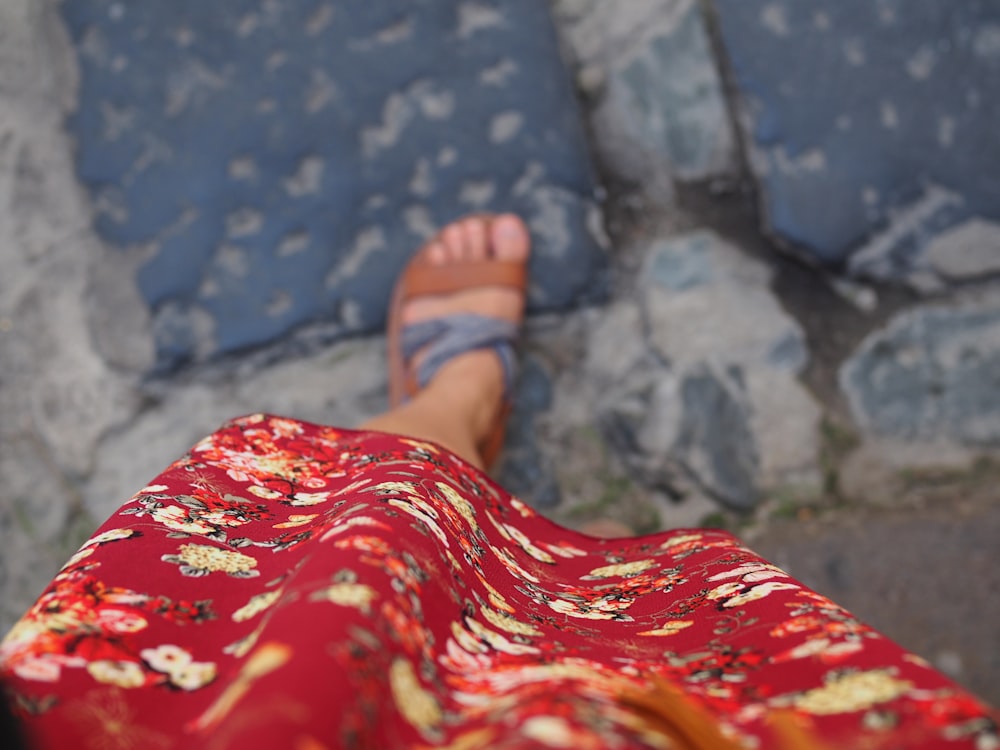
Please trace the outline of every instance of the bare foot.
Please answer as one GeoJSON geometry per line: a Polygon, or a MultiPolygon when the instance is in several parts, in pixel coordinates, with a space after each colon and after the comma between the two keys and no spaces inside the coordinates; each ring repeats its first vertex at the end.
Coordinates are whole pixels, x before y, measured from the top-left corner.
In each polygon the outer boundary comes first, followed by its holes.
{"type": "MultiPolygon", "coordinates": [[[[504,261],[526,263],[530,253],[530,237],[524,222],[512,213],[496,216],[470,216],[449,224],[420,250],[424,261],[434,265],[445,266],[449,264],[492,259],[504,261]]],[[[451,403],[469,410],[469,423],[477,445],[489,436],[503,396],[504,386],[502,364],[494,351],[476,350],[453,358],[441,366],[426,388],[449,393],[451,403]]],[[[522,292],[505,286],[486,286],[443,295],[423,296],[408,300],[401,312],[403,326],[459,313],[471,313],[520,323],[523,318],[525,300],[522,292]]],[[[419,366],[422,354],[418,351],[413,366],[419,366]]]]}

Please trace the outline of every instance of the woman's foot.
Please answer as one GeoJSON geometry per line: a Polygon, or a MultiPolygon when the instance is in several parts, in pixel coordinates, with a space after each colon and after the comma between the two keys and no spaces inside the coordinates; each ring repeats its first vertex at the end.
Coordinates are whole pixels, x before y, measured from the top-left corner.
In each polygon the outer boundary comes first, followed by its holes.
{"type": "MultiPolygon", "coordinates": [[[[521,219],[511,214],[496,216],[470,216],[450,224],[420,250],[416,260],[441,269],[490,260],[524,264],[529,260],[530,240],[527,228],[521,219]]],[[[503,398],[505,389],[503,364],[494,350],[474,350],[457,356],[443,364],[425,388],[449,395],[449,402],[465,407],[473,439],[478,446],[489,437],[503,398]]],[[[519,325],[523,319],[525,301],[523,291],[499,285],[471,287],[465,290],[439,295],[418,296],[407,301],[400,312],[403,328],[421,322],[466,313],[507,321],[519,325]]],[[[419,369],[427,349],[417,352],[408,368],[419,369]]]]}
{"type": "MultiPolygon", "coordinates": [[[[514,269],[521,280],[530,254],[530,237],[523,221],[513,214],[494,216],[470,216],[447,225],[413,257],[397,289],[406,291],[390,318],[390,334],[397,325],[396,341],[389,337],[398,357],[406,330],[424,322],[471,314],[519,326],[524,316],[524,288],[502,282],[514,269]],[[419,290],[436,286],[443,278],[447,293],[430,293],[419,290]],[[471,271],[477,282],[464,284],[471,271]],[[490,269],[489,261],[501,262],[490,269]]],[[[396,372],[392,411],[367,423],[365,427],[438,442],[477,466],[484,467],[483,453],[497,433],[497,420],[504,417],[505,369],[497,351],[491,348],[466,351],[447,359],[422,387],[408,393],[410,399],[403,402],[401,376],[396,372]]],[[[409,376],[419,371],[433,344],[415,351],[401,366],[409,376]]]]}

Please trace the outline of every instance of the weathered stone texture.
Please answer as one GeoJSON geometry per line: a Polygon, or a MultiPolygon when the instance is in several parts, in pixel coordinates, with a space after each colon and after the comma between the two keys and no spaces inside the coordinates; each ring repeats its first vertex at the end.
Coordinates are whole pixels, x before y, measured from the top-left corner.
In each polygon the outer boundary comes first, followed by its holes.
{"type": "Polygon", "coordinates": [[[593,102],[591,117],[597,147],[608,167],[622,177],[638,182],[650,192],[667,194],[673,179],[694,180],[733,174],[736,170],[736,147],[720,77],[699,3],[694,0],[644,0],[626,3],[555,1],[554,8],[562,20],[565,40],[578,71],[578,83],[593,102]]]}
{"type": "Polygon", "coordinates": [[[856,419],[865,428],[877,434],[914,441],[952,440],[963,445],[1000,448],[1000,297],[994,294],[987,297],[955,305],[925,305],[901,314],[882,329],[869,336],[842,369],[840,378],[856,419]]]}
{"type": "Polygon", "coordinates": [[[765,224],[786,244],[820,262],[839,264],[860,253],[881,261],[873,271],[878,277],[933,290],[913,266],[936,236],[973,217],[988,221],[1000,220],[1000,190],[992,165],[1000,163],[1000,143],[995,136],[1000,82],[1000,5],[984,0],[956,3],[922,0],[909,2],[858,0],[798,4],[789,0],[713,0],[719,26],[744,107],[741,118],[752,165],[760,186],[765,224]]]}

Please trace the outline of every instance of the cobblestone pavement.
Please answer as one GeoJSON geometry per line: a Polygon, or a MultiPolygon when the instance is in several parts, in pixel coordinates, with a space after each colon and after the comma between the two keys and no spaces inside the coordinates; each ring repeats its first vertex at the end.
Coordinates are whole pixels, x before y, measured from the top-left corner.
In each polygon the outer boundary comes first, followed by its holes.
{"type": "MultiPolygon", "coordinates": [[[[609,304],[530,319],[517,410],[500,476],[504,483],[569,526],[607,515],[643,531],[705,524],[727,526],[810,585],[828,593],[995,704],[1000,702],[1000,567],[996,548],[1000,467],[1000,253],[994,204],[973,196],[977,175],[922,174],[919,157],[905,169],[921,178],[915,190],[855,184],[864,211],[851,213],[853,235],[796,235],[805,214],[784,214],[790,184],[847,179],[824,171],[834,159],[870,158],[865,133],[897,138],[934,98],[920,98],[920,76],[964,65],[962,115],[941,112],[933,131],[940,149],[963,127],[989,122],[998,68],[1000,27],[987,11],[974,28],[963,9],[950,25],[924,26],[931,2],[914,3],[902,64],[911,82],[894,90],[889,79],[833,117],[849,117],[855,146],[824,130],[825,141],[801,140],[792,91],[755,69],[756,90],[746,86],[748,51],[771,40],[793,58],[801,25],[833,35],[836,43],[811,45],[837,65],[877,64],[863,32],[833,11],[800,17],[789,3],[553,0],[551,6],[605,190],[604,212],[613,274],[609,304]],[[969,103],[972,89],[981,93],[980,115],[969,103]]],[[[81,68],[55,2],[8,0],[0,5],[0,543],[0,626],[9,626],[82,539],[137,488],[205,433],[236,414],[267,410],[321,422],[353,424],[385,408],[384,341],[375,335],[323,346],[270,346],[150,378],[156,359],[155,326],[135,280],[143,255],[116,253],[94,234],[94,202],[79,184],[65,118],[78,104],[81,68]]],[[[879,24],[898,21],[903,5],[880,1],[879,24]]],[[[820,193],[808,210],[833,210],[820,193]]]]}
{"type": "Polygon", "coordinates": [[[314,347],[351,335],[378,333],[384,328],[385,301],[412,248],[457,215],[477,210],[515,211],[534,231],[529,309],[536,312],[605,299],[606,257],[600,242],[594,180],[583,131],[546,5],[535,0],[426,0],[418,6],[404,0],[381,0],[348,8],[326,0],[234,0],[223,5],[192,0],[133,6],[117,0],[74,0],[59,6],[79,63],[78,103],[66,124],[75,143],[76,172],[94,207],[94,228],[103,242],[139,262],[134,282],[151,310],[158,373],[269,344],[285,350],[293,343],[314,347]]]}

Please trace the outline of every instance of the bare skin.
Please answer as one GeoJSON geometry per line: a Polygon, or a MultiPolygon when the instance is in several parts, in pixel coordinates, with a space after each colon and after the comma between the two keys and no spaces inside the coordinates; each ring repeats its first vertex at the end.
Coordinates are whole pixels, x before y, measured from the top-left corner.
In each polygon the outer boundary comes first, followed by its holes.
{"type": "MultiPolygon", "coordinates": [[[[424,389],[409,401],[363,424],[359,428],[400,434],[438,443],[477,467],[486,469],[479,447],[487,440],[501,407],[504,388],[502,364],[494,351],[481,350],[459,355],[442,366],[424,389]]],[[[531,252],[529,231],[520,218],[510,213],[493,217],[471,216],[450,224],[420,250],[429,262],[437,265],[494,258],[501,261],[527,263],[531,252]]],[[[459,313],[475,313],[519,323],[523,320],[525,299],[522,293],[507,286],[476,288],[446,295],[421,297],[408,302],[402,311],[403,323],[409,324],[459,313]]],[[[581,531],[604,537],[629,536],[633,533],[617,521],[601,520],[584,527],[581,531]]]]}

